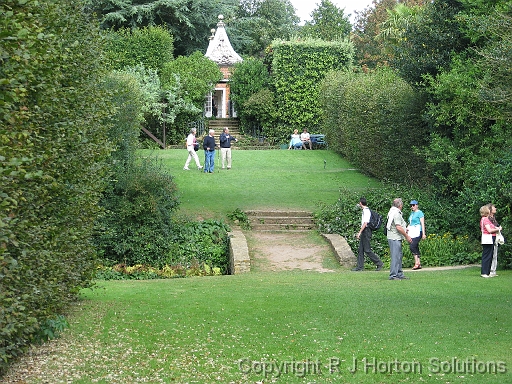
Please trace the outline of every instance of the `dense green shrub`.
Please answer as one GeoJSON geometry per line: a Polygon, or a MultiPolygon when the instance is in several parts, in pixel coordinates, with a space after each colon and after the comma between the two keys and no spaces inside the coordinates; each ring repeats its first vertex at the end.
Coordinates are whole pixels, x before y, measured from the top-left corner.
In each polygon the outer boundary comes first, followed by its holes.
{"type": "Polygon", "coordinates": [[[90,241],[94,221],[99,213],[99,203],[106,173],[105,159],[110,153],[104,117],[110,113],[110,106],[102,86],[103,68],[101,43],[98,30],[82,15],[83,5],[80,1],[57,0],[52,2],[3,0],[0,4],[0,268],[0,374],[10,360],[22,352],[48,320],[63,312],[69,302],[75,299],[80,288],[91,285],[95,264],[95,253],[90,241]]]}
{"type": "Polygon", "coordinates": [[[105,214],[98,223],[95,242],[103,258],[116,263],[124,263],[128,265],[146,264],[158,267],[165,264],[165,258],[171,246],[170,241],[174,236],[173,213],[178,207],[179,202],[175,184],[173,178],[157,158],[144,158],[128,164],[116,171],[116,180],[112,182],[102,201],[102,205],[105,209],[105,214]]]}
{"type": "Polygon", "coordinates": [[[229,227],[224,223],[214,220],[197,221],[182,220],[178,225],[180,229],[178,235],[174,238],[172,246],[166,258],[166,264],[173,266],[182,266],[186,270],[192,267],[196,264],[202,265],[207,265],[211,268],[220,268],[223,273],[227,273],[229,265],[229,242],[228,235],[229,227]]]}
{"type": "Polygon", "coordinates": [[[159,26],[150,26],[137,29],[132,29],[122,28],[114,32],[110,32],[106,33],[107,39],[106,49],[105,50],[109,65],[115,70],[121,70],[127,67],[134,67],[138,65],[142,65],[146,68],[155,70],[161,74],[165,64],[173,60],[174,41],[173,37],[165,27],[159,26]]]}
{"type": "MultiPolygon", "coordinates": [[[[235,103],[240,122],[240,127],[243,131],[250,132],[252,124],[260,124],[260,118],[269,118],[273,121],[274,116],[265,116],[257,112],[249,110],[246,111],[246,102],[254,95],[264,90],[271,93],[267,98],[273,98],[271,87],[271,78],[267,67],[262,60],[254,58],[248,58],[243,61],[235,64],[230,77],[230,98],[235,103]]],[[[272,104],[266,107],[274,108],[274,102],[272,99],[272,104]]]]}
{"type": "Polygon", "coordinates": [[[338,151],[362,171],[381,180],[389,180],[394,182],[417,183],[424,181],[429,176],[424,158],[416,153],[416,148],[421,148],[428,138],[427,126],[421,121],[421,112],[426,101],[412,88],[391,71],[384,68],[371,73],[331,72],[322,83],[320,97],[324,112],[322,130],[327,136],[330,148],[338,151]]]}

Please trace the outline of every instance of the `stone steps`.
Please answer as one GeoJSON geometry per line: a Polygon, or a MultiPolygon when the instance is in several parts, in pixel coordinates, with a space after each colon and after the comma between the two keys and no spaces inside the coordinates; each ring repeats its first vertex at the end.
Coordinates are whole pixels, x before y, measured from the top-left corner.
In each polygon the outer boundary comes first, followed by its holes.
{"type": "MultiPolygon", "coordinates": [[[[235,136],[233,137],[239,138],[240,134],[239,127],[239,123],[238,119],[226,118],[218,118],[214,119],[208,120],[208,129],[214,129],[215,131],[214,138],[215,136],[216,143],[219,143],[219,139],[220,135],[223,131],[224,127],[229,128],[230,135],[235,136]]],[[[207,131],[204,133],[207,134],[207,131]]]]}
{"type": "Polygon", "coordinates": [[[314,220],[311,212],[301,211],[265,210],[267,211],[246,211],[252,230],[257,231],[308,231],[316,228],[314,220]]]}

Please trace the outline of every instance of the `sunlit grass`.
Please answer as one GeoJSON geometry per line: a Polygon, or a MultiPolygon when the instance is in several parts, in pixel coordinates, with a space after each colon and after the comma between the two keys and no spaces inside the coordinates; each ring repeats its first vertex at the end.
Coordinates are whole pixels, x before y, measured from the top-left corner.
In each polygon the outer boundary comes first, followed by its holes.
{"type": "MultiPolygon", "coordinates": [[[[362,189],[370,185],[377,186],[378,182],[356,171],[353,166],[332,151],[324,150],[264,150],[233,150],[233,166],[231,170],[222,170],[216,154],[215,173],[207,174],[196,170],[184,171],[183,167],[188,153],[184,150],[140,151],[145,156],[155,155],[162,159],[164,165],[174,177],[180,193],[181,209],[184,213],[206,217],[223,217],[237,208],[244,210],[257,208],[317,210],[321,204],[333,204],[339,196],[339,188],[343,186],[356,189],[362,189]]],[[[201,165],[204,161],[204,151],[199,151],[201,165]]]]}
{"type": "Polygon", "coordinates": [[[63,381],[67,377],[80,377],[76,383],[133,383],[137,382],[190,383],[327,383],[331,382],[372,383],[426,382],[435,383],[503,383],[512,381],[512,315],[510,296],[511,271],[502,271],[497,279],[481,279],[478,268],[459,270],[416,273],[409,281],[388,281],[379,272],[357,273],[339,271],[325,274],[301,272],[260,273],[232,276],[146,281],[100,282],[103,288],[85,292],[81,308],[71,319],[71,327],[59,342],[67,348],[49,361],[46,374],[63,381]],[[474,364],[505,364],[506,373],[469,372],[470,368],[450,367],[453,362],[463,364],[468,361],[474,364]],[[295,368],[279,373],[276,366],[295,362],[295,368]],[[300,365],[310,362],[310,371],[301,378],[300,365]],[[396,361],[404,366],[415,367],[411,372],[397,371],[396,361]],[[374,360],[382,365],[375,370],[370,366],[374,360]],[[357,372],[352,373],[354,359],[358,364],[357,372]],[[63,361],[74,363],[62,370],[63,361]],[[396,371],[389,373],[390,366],[396,371]]]}

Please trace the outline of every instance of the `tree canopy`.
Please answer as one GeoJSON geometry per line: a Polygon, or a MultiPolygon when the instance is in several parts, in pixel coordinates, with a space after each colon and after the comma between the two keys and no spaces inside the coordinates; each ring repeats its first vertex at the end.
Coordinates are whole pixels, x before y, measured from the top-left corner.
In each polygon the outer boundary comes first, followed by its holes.
{"type": "Polygon", "coordinates": [[[305,23],[304,27],[300,31],[300,35],[329,41],[346,38],[350,34],[352,27],[348,15],[344,15],[344,10],[337,7],[329,0],[322,0],[312,12],[312,20],[305,23]]]}

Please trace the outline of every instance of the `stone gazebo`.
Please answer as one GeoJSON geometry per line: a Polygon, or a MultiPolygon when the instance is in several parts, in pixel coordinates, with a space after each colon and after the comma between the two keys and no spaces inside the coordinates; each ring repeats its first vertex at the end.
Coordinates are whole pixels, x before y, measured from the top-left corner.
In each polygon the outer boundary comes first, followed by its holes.
{"type": "Polygon", "coordinates": [[[214,116],[219,118],[236,117],[236,113],[230,100],[229,82],[230,70],[236,63],[244,60],[234,51],[230,42],[225,29],[225,25],[223,21],[223,15],[218,15],[217,29],[212,29],[212,33],[208,47],[205,56],[218,64],[224,78],[215,86],[215,91],[206,96],[205,109],[205,116],[210,117],[214,116]]]}

